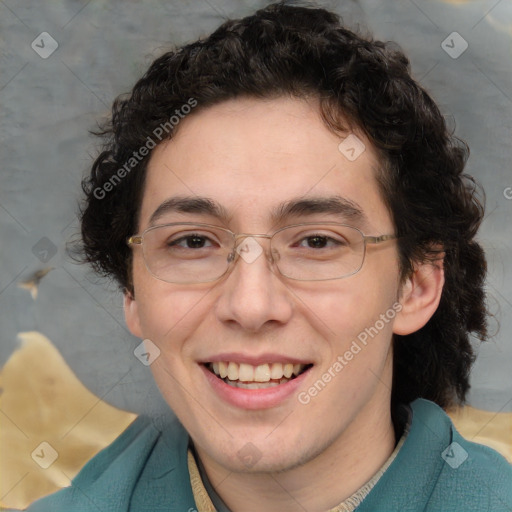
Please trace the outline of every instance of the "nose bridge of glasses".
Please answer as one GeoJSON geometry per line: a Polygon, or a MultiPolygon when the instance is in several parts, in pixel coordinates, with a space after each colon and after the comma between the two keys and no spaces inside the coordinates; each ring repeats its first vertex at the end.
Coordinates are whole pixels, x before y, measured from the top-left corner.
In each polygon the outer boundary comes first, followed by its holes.
{"type": "MultiPolygon", "coordinates": [[[[253,238],[268,239],[270,242],[273,238],[273,235],[265,234],[241,233],[233,234],[234,245],[232,253],[228,257],[228,262],[231,262],[235,260],[237,254],[240,255],[239,247],[243,244],[244,240],[253,238]]],[[[260,247],[265,255],[270,263],[274,263],[278,261],[280,256],[277,250],[271,246],[270,250],[266,250],[264,247],[260,247]]],[[[256,244],[258,242],[255,240],[256,244]]]]}
{"type": "Polygon", "coordinates": [[[266,238],[271,239],[273,235],[264,234],[260,234],[242,233],[238,233],[240,234],[235,234],[234,237],[235,241],[237,241],[240,239],[251,238],[249,237],[256,238],[266,238]]]}

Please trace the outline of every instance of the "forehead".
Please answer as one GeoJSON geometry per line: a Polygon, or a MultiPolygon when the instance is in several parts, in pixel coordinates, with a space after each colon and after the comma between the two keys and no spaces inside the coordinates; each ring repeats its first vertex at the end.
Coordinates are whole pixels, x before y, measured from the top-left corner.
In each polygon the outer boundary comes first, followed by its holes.
{"type": "MultiPolygon", "coordinates": [[[[329,130],[322,121],[318,104],[314,101],[285,98],[267,100],[243,98],[229,101],[198,111],[181,121],[176,136],[155,148],[148,166],[140,217],[140,228],[144,229],[155,219],[155,213],[160,207],[160,213],[156,217],[164,219],[167,214],[189,214],[194,210],[165,209],[165,205],[186,198],[211,199],[214,207],[220,206],[222,220],[235,229],[267,229],[291,203],[307,200],[325,202],[340,201],[361,211],[366,228],[389,228],[390,220],[375,177],[379,164],[377,157],[368,141],[359,133],[354,133],[349,140],[355,141],[354,151],[341,152],[339,146],[349,134],[338,135],[329,130]]],[[[292,216],[300,222],[301,208],[295,208],[292,216]]],[[[196,215],[211,215],[203,209],[196,207],[196,215]]]]}

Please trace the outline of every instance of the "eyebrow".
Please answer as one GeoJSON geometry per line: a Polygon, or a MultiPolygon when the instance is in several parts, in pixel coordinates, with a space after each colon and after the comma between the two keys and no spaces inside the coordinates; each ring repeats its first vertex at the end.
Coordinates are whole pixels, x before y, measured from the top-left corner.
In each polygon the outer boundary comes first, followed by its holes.
{"type": "Polygon", "coordinates": [[[161,203],[153,213],[150,218],[150,225],[154,225],[160,218],[169,213],[195,213],[195,214],[212,216],[224,221],[226,221],[229,217],[227,210],[217,202],[209,198],[203,197],[183,197],[179,196],[170,198],[161,203]]]}
{"type": "Polygon", "coordinates": [[[292,199],[281,204],[272,212],[271,217],[273,223],[280,224],[291,217],[304,216],[308,216],[318,214],[328,214],[342,217],[342,220],[347,220],[362,225],[368,225],[368,220],[361,207],[355,201],[335,195],[335,196],[292,199]]]}
{"type": "MultiPolygon", "coordinates": [[[[362,209],[355,201],[335,195],[336,196],[291,199],[280,204],[271,211],[270,219],[273,224],[282,224],[291,217],[298,217],[311,216],[317,214],[326,214],[340,216],[343,220],[347,220],[362,226],[368,225],[368,220],[362,209]]],[[[167,199],[157,207],[150,218],[150,225],[153,225],[165,215],[171,213],[190,213],[213,217],[227,224],[231,217],[224,207],[211,198],[198,196],[194,197],[179,196],[167,199]]]]}

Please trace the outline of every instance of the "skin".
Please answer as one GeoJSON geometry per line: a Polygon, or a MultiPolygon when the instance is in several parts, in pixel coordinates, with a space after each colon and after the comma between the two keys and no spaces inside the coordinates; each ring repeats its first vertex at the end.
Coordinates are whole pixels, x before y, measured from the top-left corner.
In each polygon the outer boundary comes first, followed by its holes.
{"type": "MultiPolygon", "coordinates": [[[[134,249],[133,267],[134,295],[125,294],[126,321],[133,335],[152,340],[162,352],[150,367],[163,396],[192,437],[199,456],[217,492],[232,511],[328,510],[352,494],[375,474],[390,455],[396,443],[390,413],[393,333],[406,334],[420,329],[437,309],[443,284],[443,268],[421,265],[404,283],[400,280],[396,241],[369,246],[362,270],[349,278],[320,282],[290,281],[274,272],[264,256],[249,264],[240,259],[229,274],[214,283],[179,285],[156,280],[145,268],[140,247],[134,249]],[[276,353],[309,361],[314,365],[298,391],[307,391],[349,347],[358,334],[375,323],[399,299],[403,309],[306,406],[298,401],[296,393],[275,407],[262,410],[245,410],[226,403],[213,391],[198,363],[216,354],[230,352],[250,354],[276,353]],[[237,454],[248,442],[255,446],[262,458],[249,469],[237,454]]],[[[352,163],[337,148],[343,138],[330,132],[322,122],[316,101],[285,98],[267,100],[242,98],[225,102],[193,114],[180,123],[176,137],[156,148],[150,160],[140,213],[138,234],[149,226],[149,217],[164,200],[177,195],[211,197],[229,212],[228,228],[237,233],[268,233],[279,228],[270,222],[269,211],[286,199],[339,195],[357,203],[368,218],[363,230],[367,235],[394,234],[393,223],[374,178],[379,163],[369,141],[357,132],[367,149],[352,163]]],[[[194,221],[219,225],[219,220],[205,215],[172,213],[157,222],[194,221]]],[[[285,223],[343,221],[329,213],[288,219],[285,223]]],[[[268,241],[262,241],[261,246],[268,250],[268,241]]]]}

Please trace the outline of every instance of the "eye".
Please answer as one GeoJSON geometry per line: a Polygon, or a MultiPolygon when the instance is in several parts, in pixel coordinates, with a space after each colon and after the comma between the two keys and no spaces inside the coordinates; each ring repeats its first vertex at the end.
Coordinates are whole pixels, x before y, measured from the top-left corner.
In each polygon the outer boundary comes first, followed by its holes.
{"type": "Polygon", "coordinates": [[[175,240],[169,240],[166,244],[170,247],[180,247],[186,249],[199,249],[210,246],[213,246],[212,241],[207,237],[203,235],[197,234],[191,234],[189,235],[183,236],[175,240]]]}
{"type": "MultiPolygon", "coordinates": [[[[307,247],[312,248],[323,248],[327,245],[329,241],[328,237],[315,235],[316,236],[310,236],[303,239],[302,242],[306,242],[307,247]]],[[[303,245],[305,244],[301,244],[299,245],[303,245]]]]}
{"type": "Polygon", "coordinates": [[[334,248],[347,245],[346,240],[342,239],[336,239],[326,235],[314,234],[303,238],[295,245],[311,249],[315,249],[334,248]]]}

